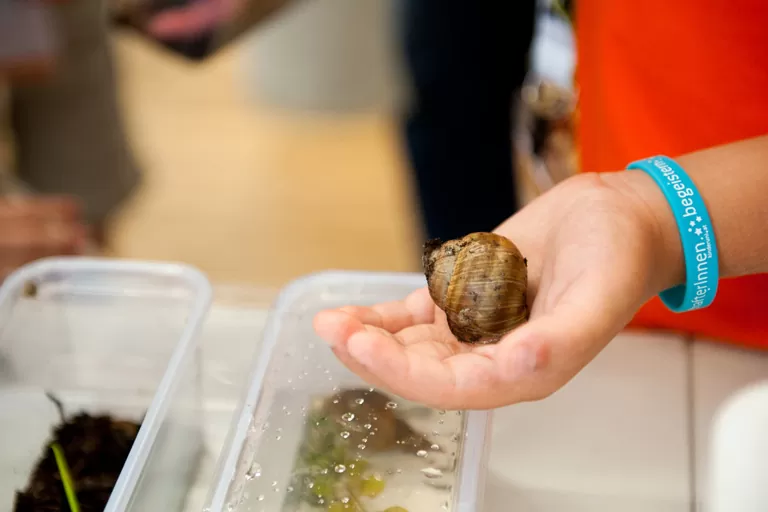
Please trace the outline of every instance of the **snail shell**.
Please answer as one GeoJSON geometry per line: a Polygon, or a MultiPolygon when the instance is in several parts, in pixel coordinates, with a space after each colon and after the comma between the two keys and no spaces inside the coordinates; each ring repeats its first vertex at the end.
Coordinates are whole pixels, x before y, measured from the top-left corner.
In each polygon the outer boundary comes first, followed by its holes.
{"type": "Polygon", "coordinates": [[[424,249],[423,263],[430,294],[437,306],[446,313],[449,328],[459,341],[471,343],[492,343],[528,319],[527,291],[527,262],[517,247],[505,237],[492,233],[471,233],[462,238],[445,242],[434,240],[427,242],[424,249]]]}

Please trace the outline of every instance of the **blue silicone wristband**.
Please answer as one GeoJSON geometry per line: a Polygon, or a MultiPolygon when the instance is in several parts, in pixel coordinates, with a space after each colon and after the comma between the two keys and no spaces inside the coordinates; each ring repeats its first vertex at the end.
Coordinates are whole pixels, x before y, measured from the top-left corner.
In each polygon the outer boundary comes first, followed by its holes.
{"type": "Polygon", "coordinates": [[[659,296],[668,309],[674,312],[680,313],[705,308],[712,304],[717,292],[719,279],[719,260],[713,227],[705,204],[694,183],[679,164],[670,158],[663,156],[656,156],[628,164],[627,169],[637,169],[646,172],[658,185],[667,199],[676,219],[685,259],[686,275],[686,283],[663,291],[659,296]]]}

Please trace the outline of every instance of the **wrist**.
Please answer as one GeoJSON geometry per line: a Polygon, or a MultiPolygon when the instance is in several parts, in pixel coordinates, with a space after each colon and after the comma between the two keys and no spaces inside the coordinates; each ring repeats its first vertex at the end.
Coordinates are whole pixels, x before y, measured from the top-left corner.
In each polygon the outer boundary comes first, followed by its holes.
{"type": "Polygon", "coordinates": [[[650,242],[651,274],[649,285],[651,295],[656,295],[662,291],[676,286],[685,282],[685,260],[676,219],[664,195],[652,178],[642,171],[636,170],[622,171],[603,174],[604,181],[622,196],[627,207],[638,220],[638,224],[650,242]]]}

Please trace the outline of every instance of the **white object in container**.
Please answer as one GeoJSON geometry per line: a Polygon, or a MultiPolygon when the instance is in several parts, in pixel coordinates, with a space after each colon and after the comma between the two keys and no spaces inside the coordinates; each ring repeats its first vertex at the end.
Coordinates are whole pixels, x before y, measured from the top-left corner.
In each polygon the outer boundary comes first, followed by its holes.
{"type": "Polygon", "coordinates": [[[62,401],[67,416],[82,411],[94,414],[105,413],[143,423],[104,512],[132,510],[180,510],[193,473],[200,445],[197,333],[211,303],[211,288],[207,279],[194,268],[174,264],[83,258],[51,258],[27,265],[8,277],[0,290],[0,481],[0,510],[11,510],[16,490],[24,489],[34,467],[43,454],[53,426],[61,420],[55,407],[44,394],[48,391],[62,401]],[[143,469],[151,462],[153,470],[150,475],[143,469]]]}
{"type": "MultiPolygon", "coordinates": [[[[298,280],[282,292],[269,319],[247,393],[224,448],[206,510],[212,512],[235,511],[262,511],[277,512],[305,510],[286,506],[294,464],[307,420],[307,413],[316,399],[350,387],[368,390],[370,386],[344,367],[337,359],[326,343],[317,337],[312,327],[313,317],[320,310],[349,304],[366,305],[402,298],[410,292],[426,285],[424,275],[351,272],[326,272],[298,280]]],[[[397,504],[410,512],[472,512],[480,510],[487,451],[487,432],[490,414],[482,411],[463,412],[426,410],[392,396],[399,409],[413,408],[403,416],[416,428],[444,448],[436,453],[409,455],[410,464],[398,474],[396,469],[385,477],[388,485],[374,509],[378,511],[397,504]],[[386,502],[385,493],[397,491],[397,503],[386,502]],[[438,462],[443,469],[435,470],[438,462]]]]}

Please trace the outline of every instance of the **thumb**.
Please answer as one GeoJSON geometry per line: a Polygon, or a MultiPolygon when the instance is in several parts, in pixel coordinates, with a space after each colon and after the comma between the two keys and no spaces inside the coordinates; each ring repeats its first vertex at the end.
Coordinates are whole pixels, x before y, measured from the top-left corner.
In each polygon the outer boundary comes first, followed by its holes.
{"type": "Polygon", "coordinates": [[[505,388],[500,394],[503,401],[500,405],[546,398],[566,384],[581,370],[594,359],[626,324],[630,320],[595,307],[595,302],[582,304],[561,302],[550,311],[533,316],[529,321],[502,339],[498,344],[477,349],[495,362],[498,373],[497,381],[505,388]]]}

